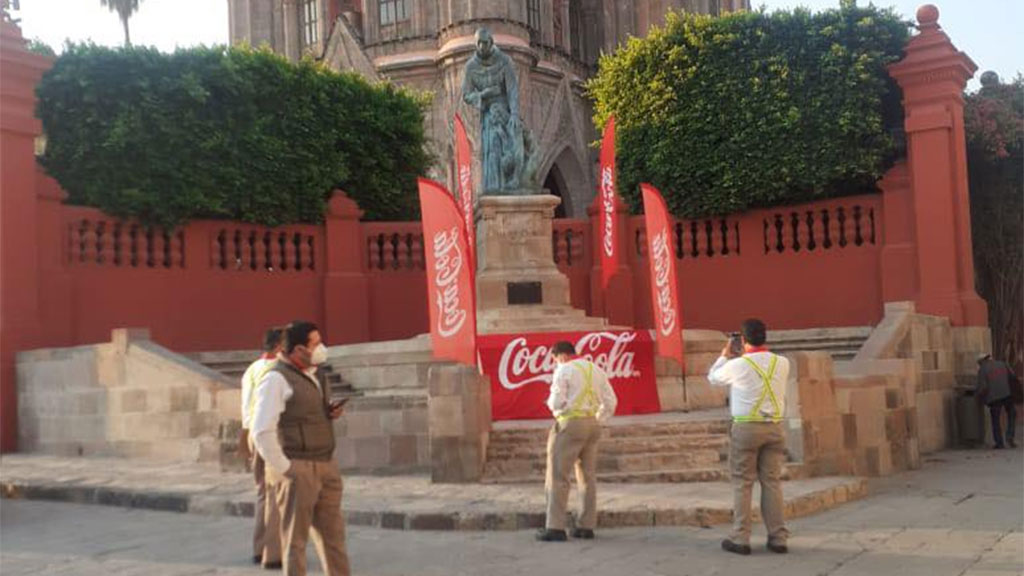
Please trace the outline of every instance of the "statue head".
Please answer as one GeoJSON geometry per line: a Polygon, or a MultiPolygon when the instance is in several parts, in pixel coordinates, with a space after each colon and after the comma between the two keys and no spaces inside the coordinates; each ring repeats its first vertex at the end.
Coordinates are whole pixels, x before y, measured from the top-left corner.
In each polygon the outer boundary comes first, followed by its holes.
{"type": "Polygon", "coordinates": [[[476,53],[480,58],[487,59],[492,55],[494,48],[494,43],[492,35],[489,29],[485,27],[481,27],[476,31],[475,36],[476,53]]]}

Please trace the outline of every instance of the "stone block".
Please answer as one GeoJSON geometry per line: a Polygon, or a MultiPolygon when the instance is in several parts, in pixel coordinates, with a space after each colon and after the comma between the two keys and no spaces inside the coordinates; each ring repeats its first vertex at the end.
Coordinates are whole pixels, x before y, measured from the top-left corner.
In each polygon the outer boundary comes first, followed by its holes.
{"type": "Polygon", "coordinates": [[[334,456],[339,465],[342,470],[349,470],[357,468],[357,462],[355,448],[355,440],[345,437],[335,437],[335,449],[334,456]]]}
{"type": "Polygon", "coordinates": [[[851,398],[854,390],[847,388],[837,388],[835,391],[835,400],[837,411],[841,414],[851,414],[851,398]]]}
{"type": "Polygon", "coordinates": [[[379,417],[381,434],[387,436],[399,435],[405,433],[403,413],[399,410],[392,410],[388,411],[383,411],[379,413],[379,417]]]}
{"type": "Polygon", "coordinates": [[[123,413],[146,412],[148,403],[148,394],[146,390],[142,389],[129,389],[121,392],[119,396],[120,400],[120,411],[123,413]]]}
{"type": "Polygon", "coordinates": [[[382,436],[381,421],[379,412],[356,412],[354,411],[345,415],[344,430],[345,435],[351,438],[372,438],[382,436]]]}
{"type": "Polygon", "coordinates": [[[932,350],[925,350],[920,352],[920,359],[923,372],[924,371],[935,371],[939,369],[939,355],[938,351],[932,350]]]}
{"type": "Polygon", "coordinates": [[[188,386],[181,386],[170,389],[170,411],[175,412],[194,412],[198,410],[199,398],[199,392],[197,388],[188,386]]]}
{"type": "Polygon", "coordinates": [[[856,413],[857,424],[856,429],[856,448],[874,447],[878,446],[886,442],[885,415],[883,411],[867,413],[856,413]]]}
{"type": "Polygon", "coordinates": [[[846,450],[855,450],[857,447],[857,419],[855,414],[842,414],[840,417],[842,423],[843,437],[843,448],[846,450]]]}
{"type": "Polygon", "coordinates": [[[389,465],[404,468],[413,467],[418,464],[417,445],[417,437],[410,435],[398,435],[389,437],[389,465]]]}
{"type": "Polygon", "coordinates": [[[904,394],[902,388],[886,388],[885,392],[886,404],[886,409],[894,409],[903,407],[904,403],[904,394]]]}
{"type": "Polygon", "coordinates": [[[478,481],[483,472],[484,457],[479,442],[475,442],[470,439],[458,437],[439,437],[435,436],[430,438],[431,470],[432,482],[448,482],[452,483],[473,482],[478,481]]]}
{"type": "Polygon", "coordinates": [[[902,409],[888,410],[885,417],[886,439],[892,443],[901,444],[905,442],[907,438],[907,433],[906,410],[902,409]]]}
{"type": "Polygon", "coordinates": [[[868,475],[875,476],[887,476],[892,474],[893,470],[891,458],[891,448],[887,445],[882,446],[872,446],[867,448],[865,452],[868,475]]]}
{"type": "Polygon", "coordinates": [[[438,397],[431,397],[428,402],[430,429],[431,438],[446,437],[460,437],[465,433],[466,428],[463,416],[463,401],[461,397],[455,396],[442,396],[438,397]]]}
{"type": "Polygon", "coordinates": [[[850,412],[857,414],[858,416],[862,414],[875,413],[881,414],[885,409],[886,405],[885,386],[870,386],[872,387],[858,388],[853,390],[850,397],[850,412]]]}
{"type": "Polygon", "coordinates": [[[190,425],[189,436],[194,437],[205,436],[214,438],[217,434],[222,420],[220,416],[217,412],[208,411],[206,412],[199,412],[190,414],[190,425]]]}
{"type": "Polygon", "coordinates": [[[101,390],[95,390],[78,394],[75,398],[76,400],[75,413],[81,415],[94,415],[100,413],[102,404],[103,413],[106,411],[105,400],[105,393],[101,390]]]}
{"type": "Polygon", "coordinates": [[[818,454],[824,454],[837,452],[842,448],[844,440],[842,422],[841,418],[837,416],[827,418],[823,418],[815,421],[817,441],[818,454]]]}
{"type": "Polygon", "coordinates": [[[363,469],[372,469],[384,467],[389,463],[390,457],[389,453],[390,445],[390,440],[386,437],[376,436],[378,437],[363,437],[354,439],[355,463],[355,467],[363,469]]]}
{"type": "Polygon", "coordinates": [[[682,379],[678,377],[667,377],[663,376],[657,378],[656,382],[660,406],[663,412],[676,411],[680,411],[686,409],[686,402],[684,396],[684,387],[682,379]]]}
{"type": "Polygon", "coordinates": [[[428,412],[426,407],[410,408],[402,411],[403,425],[403,429],[406,433],[422,435],[428,433],[428,412]]]}

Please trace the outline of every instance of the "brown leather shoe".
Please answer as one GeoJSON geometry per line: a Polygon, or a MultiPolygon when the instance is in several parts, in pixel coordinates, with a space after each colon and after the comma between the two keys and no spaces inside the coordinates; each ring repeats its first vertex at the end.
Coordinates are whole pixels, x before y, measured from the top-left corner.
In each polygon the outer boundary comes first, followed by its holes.
{"type": "Polygon", "coordinates": [[[780,554],[788,554],[788,546],[785,544],[774,543],[770,541],[766,545],[767,549],[775,553],[780,554]]]}
{"type": "Polygon", "coordinates": [[[581,528],[577,528],[572,530],[571,535],[573,538],[580,539],[594,539],[594,531],[591,529],[581,528]]]}
{"type": "Polygon", "coordinates": [[[546,529],[542,528],[537,531],[535,538],[537,541],[552,542],[563,542],[567,541],[567,535],[565,530],[551,529],[546,529]]]}
{"type": "Polygon", "coordinates": [[[741,555],[750,555],[751,553],[750,545],[738,544],[729,539],[724,539],[721,543],[721,548],[725,551],[741,555]]]}

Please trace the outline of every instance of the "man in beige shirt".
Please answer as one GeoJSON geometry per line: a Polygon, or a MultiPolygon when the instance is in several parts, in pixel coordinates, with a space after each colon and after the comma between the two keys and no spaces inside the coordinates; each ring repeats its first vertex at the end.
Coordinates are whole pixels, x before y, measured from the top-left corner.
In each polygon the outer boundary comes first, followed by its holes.
{"type": "Polygon", "coordinates": [[[281,532],[284,572],[287,576],[304,576],[306,572],[306,546],[310,528],[323,570],[329,576],[349,576],[350,570],[345,541],[345,526],[341,513],[342,481],[338,464],[333,455],[335,446],[332,421],[342,414],[342,403],[330,403],[328,394],[314,375],[316,366],[327,361],[327,351],[316,326],[308,322],[294,322],[285,329],[285,349],[257,386],[253,425],[254,444],[266,463],[268,481],[273,487],[281,518],[281,532]]]}

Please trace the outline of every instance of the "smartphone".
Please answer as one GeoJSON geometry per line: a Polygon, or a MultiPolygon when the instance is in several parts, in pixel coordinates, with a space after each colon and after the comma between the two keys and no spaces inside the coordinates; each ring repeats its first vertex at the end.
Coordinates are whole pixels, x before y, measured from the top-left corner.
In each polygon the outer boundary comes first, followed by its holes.
{"type": "Polygon", "coordinates": [[[744,351],[740,335],[738,332],[733,332],[729,334],[729,343],[730,351],[736,356],[743,356],[744,351]]]}
{"type": "Polygon", "coordinates": [[[345,405],[352,397],[344,397],[342,398],[335,398],[330,401],[330,408],[332,411],[337,409],[345,405]]]}

